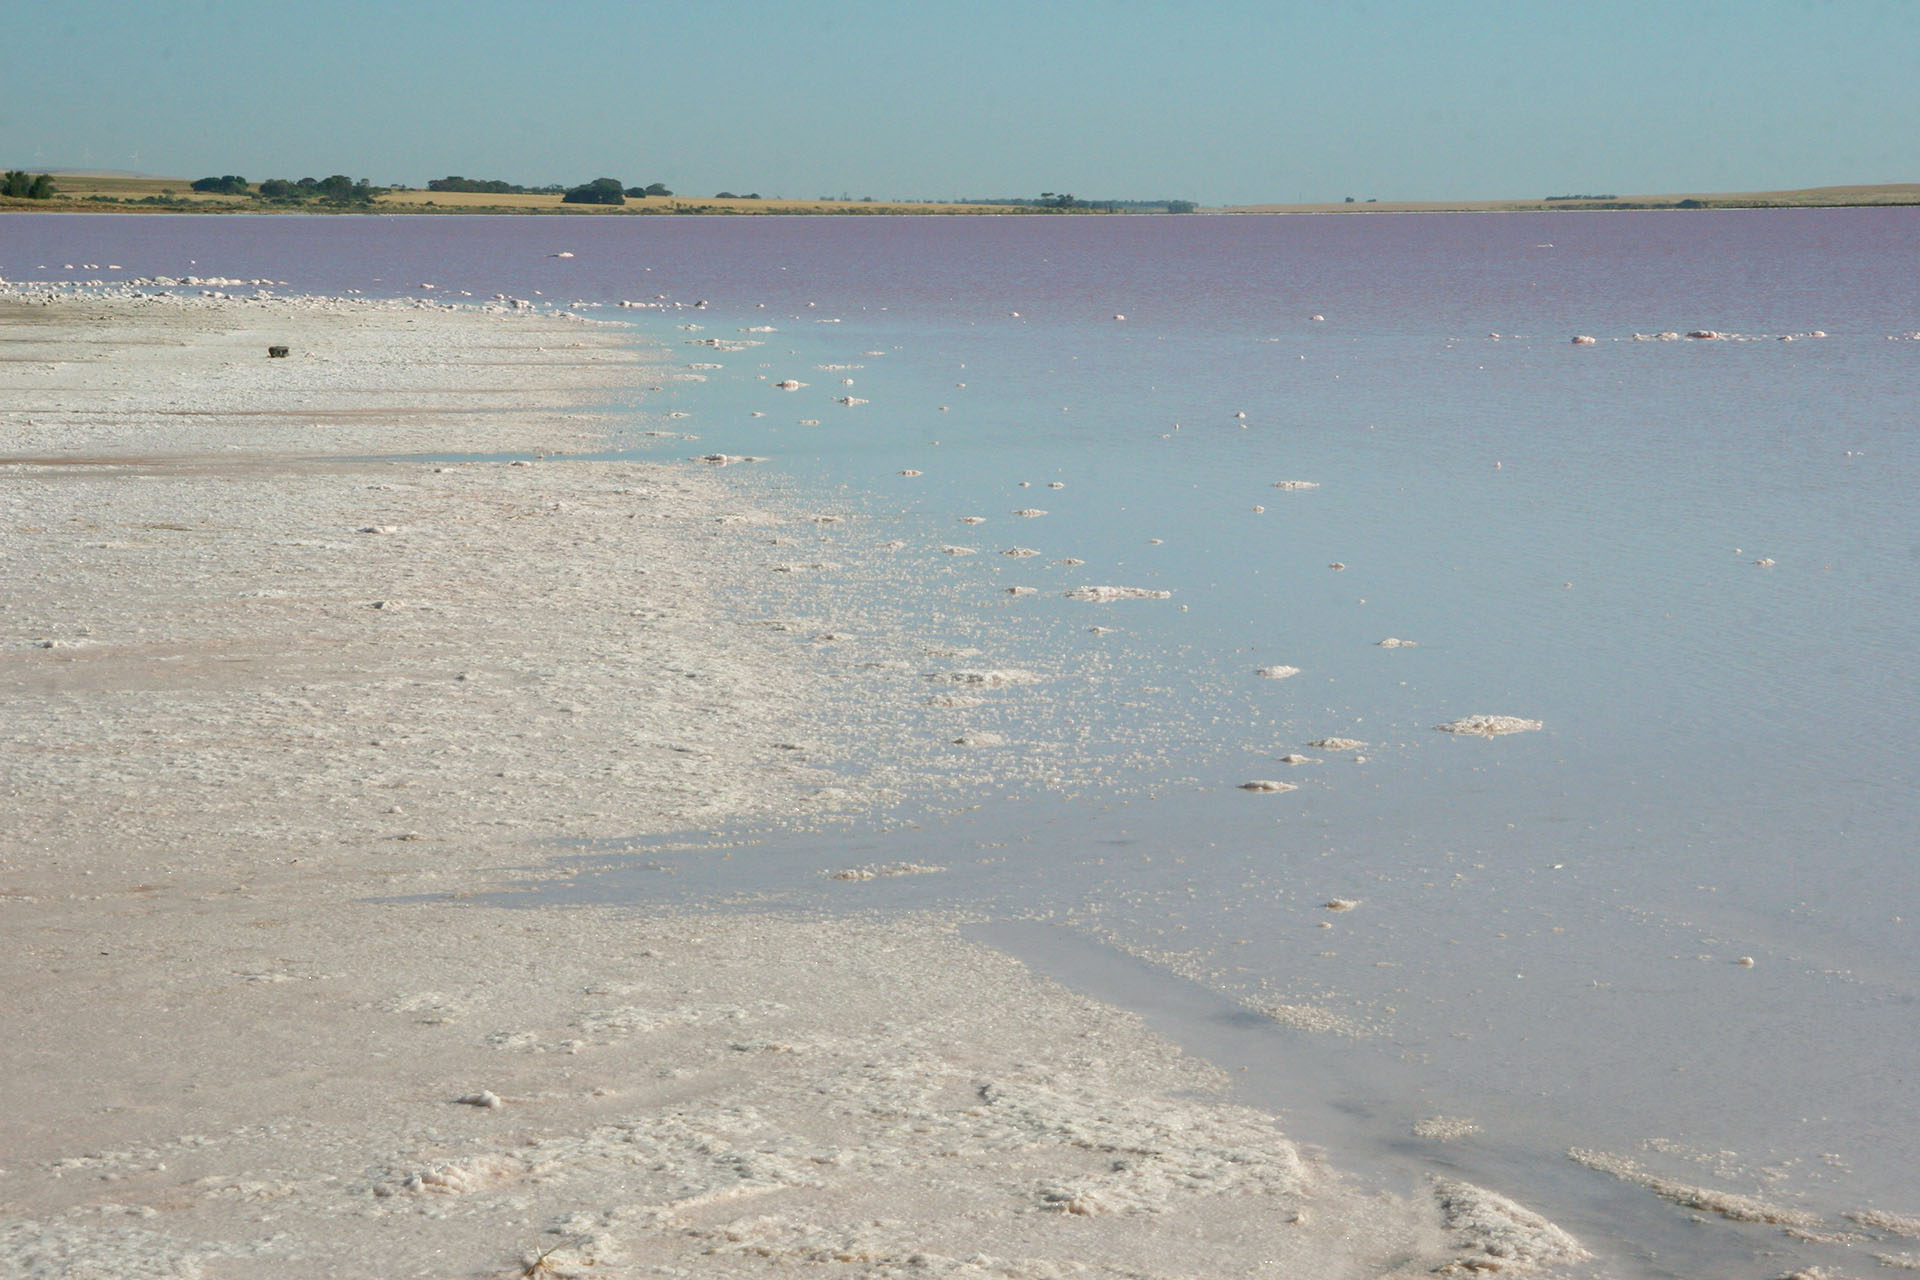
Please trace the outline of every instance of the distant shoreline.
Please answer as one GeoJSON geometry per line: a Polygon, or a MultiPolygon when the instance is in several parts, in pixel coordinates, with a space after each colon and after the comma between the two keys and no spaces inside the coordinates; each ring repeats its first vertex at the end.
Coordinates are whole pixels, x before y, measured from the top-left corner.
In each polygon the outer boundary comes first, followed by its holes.
{"type": "Polygon", "coordinates": [[[1211,213],[1262,214],[1492,212],[1544,212],[1685,211],[1739,209],[1890,207],[1920,205],[1920,183],[1817,187],[1771,191],[1546,197],[1538,199],[1423,201],[1345,200],[1338,202],[1246,205],[1204,210],[1211,213]]]}
{"type": "MultiPolygon", "coordinates": [[[[729,197],[647,197],[616,206],[565,204],[558,193],[495,194],[392,189],[365,206],[285,205],[262,202],[252,197],[193,192],[188,179],[69,173],[53,175],[60,194],[50,200],[0,198],[0,212],[350,214],[425,216],[477,214],[524,216],[612,217],[641,216],[1134,216],[1144,210],[1108,211],[1086,204],[1066,209],[1036,205],[860,200],[800,200],[729,197]]],[[[1920,182],[1746,192],[1641,194],[1476,200],[1398,201],[1370,199],[1200,207],[1200,215],[1616,211],[1876,207],[1920,206],[1920,182]]]]}

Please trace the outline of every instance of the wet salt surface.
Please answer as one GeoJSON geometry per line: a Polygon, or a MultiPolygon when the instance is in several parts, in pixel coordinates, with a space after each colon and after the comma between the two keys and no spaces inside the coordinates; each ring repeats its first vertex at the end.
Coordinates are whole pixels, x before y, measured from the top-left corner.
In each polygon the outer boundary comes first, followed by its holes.
{"type": "Polygon", "coordinates": [[[310,220],[33,220],[27,235],[102,236],[98,260],[182,273],[169,254],[329,293],[407,278],[548,300],[711,299],[641,326],[672,346],[699,340],[703,382],[669,382],[648,406],[686,414],[682,437],[633,439],[648,457],[751,456],[853,520],[820,533],[845,580],[790,573],[787,606],[835,634],[869,608],[977,656],[921,659],[907,676],[1028,671],[1036,679],[980,688],[981,705],[928,708],[925,734],[979,739],[870,829],[745,833],[588,854],[569,878],[532,885],[540,901],[959,908],[998,924],[989,936],[1099,996],[1151,1010],[1350,1164],[1469,1173],[1546,1211],[1630,1274],[1748,1274],[1760,1254],[1838,1265],[1848,1254],[1678,1206],[1565,1155],[1574,1146],[1638,1160],[1671,1180],[1779,1200],[1840,1231],[1847,1211],[1920,1209],[1907,1071],[1916,1049],[1914,771],[1917,451],[1910,435],[1911,321],[1898,270],[1920,241],[1913,210],[1483,218],[614,223],[310,220]],[[1320,1010],[1366,1035],[1318,1034],[1248,1012],[1257,1004],[1320,1010]],[[1541,730],[1484,739],[1433,728],[1487,712],[1540,721],[1541,730]],[[1484,1134],[1440,1145],[1409,1136],[1432,1115],[1474,1116],[1484,1134]],[[864,407],[842,413],[820,367],[856,364],[864,407]],[[1364,742],[1366,761],[1279,762],[1330,738],[1364,742]],[[1635,333],[1711,331],[1801,341],[1632,343],[1635,333]],[[1170,595],[1102,603],[1063,596],[1092,582],[1170,595]],[[980,514],[977,556],[942,553],[956,520],[980,514]],[[946,871],[836,882],[835,871],[903,864],[946,871]],[[1298,791],[1261,796],[1236,788],[1283,771],[1298,791]],[[1050,482],[1045,521],[1014,516],[1050,482]],[[562,229],[575,258],[543,256],[562,229]]]}

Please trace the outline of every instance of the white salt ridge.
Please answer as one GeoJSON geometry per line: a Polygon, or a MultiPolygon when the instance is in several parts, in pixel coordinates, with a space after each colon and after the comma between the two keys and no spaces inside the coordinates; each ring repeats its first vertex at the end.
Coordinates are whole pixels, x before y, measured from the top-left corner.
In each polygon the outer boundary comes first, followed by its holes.
{"type": "Polygon", "coordinates": [[[1440,731],[1455,734],[1490,737],[1543,729],[1543,722],[1504,715],[1473,715],[1433,727],[1440,731]]]}
{"type": "Polygon", "coordinates": [[[1644,1187],[1655,1194],[1686,1207],[1713,1213],[1733,1221],[1800,1227],[1817,1227],[1823,1221],[1815,1214],[1748,1195],[1694,1186],[1647,1171],[1631,1158],[1588,1149],[1575,1148],[1568,1151],[1568,1156],[1577,1163],[1644,1187]]]}
{"type": "Polygon", "coordinates": [[[1358,1020],[1315,1005],[1292,1003],[1254,1003],[1247,1006],[1251,1011],[1286,1026],[1303,1031],[1344,1036],[1350,1038],[1366,1038],[1373,1034],[1372,1028],[1358,1020]]]}
{"type": "Polygon", "coordinates": [[[1043,683],[1044,677],[1029,670],[1013,668],[978,670],[958,670],[927,675],[929,680],[973,687],[998,688],[1043,683]]]}
{"type": "Polygon", "coordinates": [[[1107,586],[1083,586],[1067,590],[1062,593],[1065,598],[1098,603],[1108,603],[1125,600],[1170,598],[1171,591],[1129,587],[1107,586]]]}
{"type": "Polygon", "coordinates": [[[863,881],[881,878],[915,875],[938,874],[946,872],[947,868],[942,866],[907,862],[895,862],[882,864],[870,864],[826,873],[830,879],[844,881],[863,881]]]}

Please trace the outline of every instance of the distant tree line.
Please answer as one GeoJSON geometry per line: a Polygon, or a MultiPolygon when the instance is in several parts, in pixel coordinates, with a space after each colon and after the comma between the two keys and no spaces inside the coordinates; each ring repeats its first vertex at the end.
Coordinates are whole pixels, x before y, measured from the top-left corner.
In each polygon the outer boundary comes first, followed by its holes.
{"type": "Polygon", "coordinates": [[[262,181],[254,189],[243,176],[228,175],[198,179],[190,185],[195,192],[252,196],[266,203],[297,205],[311,202],[342,207],[371,205],[375,197],[387,189],[373,186],[366,178],[355,180],[345,175],[336,174],[323,179],[309,177],[293,180],[275,178],[262,181]]]}
{"type": "Polygon", "coordinates": [[[437,178],[426,184],[426,190],[433,192],[473,192],[482,196],[529,196],[560,189],[553,186],[521,186],[495,178],[474,178],[447,177],[437,178]]]}
{"type": "Polygon", "coordinates": [[[57,192],[49,174],[31,175],[23,170],[6,171],[4,180],[0,182],[0,194],[10,198],[42,200],[52,198],[57,192]]]}

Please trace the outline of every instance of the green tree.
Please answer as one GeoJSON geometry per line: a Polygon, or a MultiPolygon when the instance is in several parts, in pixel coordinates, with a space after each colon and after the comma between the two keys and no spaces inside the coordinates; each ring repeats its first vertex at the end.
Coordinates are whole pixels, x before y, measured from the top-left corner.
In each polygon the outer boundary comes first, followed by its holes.
{"type": "Polygon", "coordinates": [[[211,176],[192,182],[192,189],[198,192],[243,195],[248,193],[249,185],[243,177],[229,174],[217,177],[211,176]]]}
{"type": "Polygon", "coordinates": [[[599,178],[569,189],[563,197],[563,203],[615,205],[625,204],[625,194],[619,181],[611,178],[599,178]]]}
{"type": "Polygon", "coordinates": [[[377,192],[366,179],[354,180],[342,174],[335,174],[315,184],[317,194],[324,203],[336,205],[370,205],[377,192]]]}
{"type": "Polygon", "coordinates": [[[23,170],[7,171],[0,183],[0,195],[20,199],[49,199],[56,193],[50,174],[34,176],[23,170]]]}

